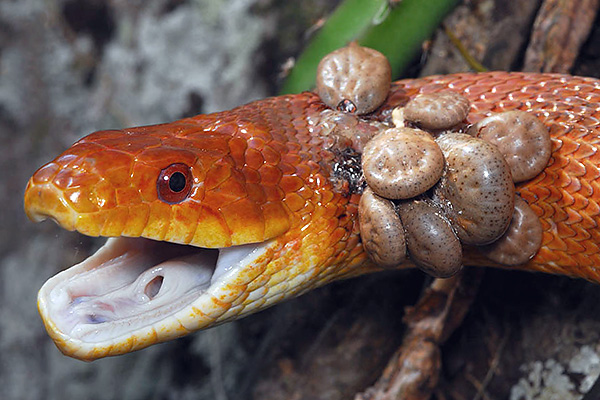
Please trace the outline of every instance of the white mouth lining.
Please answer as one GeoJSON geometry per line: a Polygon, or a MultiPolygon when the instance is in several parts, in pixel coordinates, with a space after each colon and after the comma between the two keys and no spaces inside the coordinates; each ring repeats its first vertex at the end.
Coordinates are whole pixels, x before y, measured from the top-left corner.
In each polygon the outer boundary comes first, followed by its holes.
{"type": "Polygon", "coordinates": [[[176,320],[175,315],[196,305],[204,304],[211,293],[218,290],[237,275],[240,270],[264,254],[269,242],[236,246],[218,250],[218,259],[215,250],[176,245],[139,238],[110,238],[104,246],[88,259],[50,278],[42,287],[38,295],[39,310],[50,333],[66,342],[95,346],[100,344],[113,343],[138,333],[144,334],[158,326],[164,328],[176,320]],[[161,296],[161,290],[168,286],[176,289],[171,297],[161,296]],[[125,308],[130,307],[129,311],[122,312],[118,309],[124,304],[119,296],[122,291],[126,294],[125,308]],[[171,269],[176,268],[175,275],[164,275],[164,265],[171,265],[171,269]],[[157,284],[153,276],[157,274],[166,276],[157,284]],[[149,255],[156,248],[161,249],[161,255],[149,255]],[[175,276],[174,285],[168,285],[171,276],[175,276]],[[116,299],[115,307],[106,304],[116,299]],[[201,260],[197,266],[189,262],[201,260]],[[151,307],[138,306],[145,303],[151,307]]]}

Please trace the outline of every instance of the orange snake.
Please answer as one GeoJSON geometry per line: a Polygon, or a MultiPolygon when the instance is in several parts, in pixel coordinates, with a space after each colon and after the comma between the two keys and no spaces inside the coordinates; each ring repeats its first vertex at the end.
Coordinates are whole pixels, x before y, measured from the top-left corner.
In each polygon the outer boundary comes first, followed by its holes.
{"type": "MultiPolygon", "coordinates": [[[[114,239],[89,260],[50,279],[41,290],[38,303],[46,328],[61,350],[67,355],[88,360],[132,351],[252,313],[332,281],[378,270],[362,250],[357,223],[358,196],[331,178],[334,155],[325,148],[316,121],[326,107],[315,94],[309,92],[257,101],[228,111],[180,120],[169,124],[94,133],[81,140],[34,174],[25,192],[25,210],[34,222],[50,217],[65,228],[93,236],[141,237],[208,248],[224,248],[252,243],[230,253],[223,251],[223,265],[201,286],[186,287],[185,292],[152,311],[143,311],[126,293],[128,311],[122,316],[114,307],[110,291],[130,286],[140,273],[126,273],[127,266],[114,267],[116,257],[133,262],[159,247],[157,242],[134,239],[114,239]],[[189,198],[178,204],[169,204],[158,198],[156,181],[161,170],[174,163],[190,165],[193,178],[189,198]],[[108,285],[109,295],[98,294],[104,284],[108,285]],[[88,300],[97,294],[101,300],[88,300]],[[104,273],[99,264],[108,265],[104,273]]],[[[470,123],[490,113],[516,109],[533,112],[549,127],[553,144],[552,158],[544,171],[532,180],[518,185],[517,190],[540,218],[544,229],[542,248],[530,262],[517,268],[579,277],[600,283],[597,267],[600,263],[600,208],[598,204],[600,169],[599,139],[600,80],[562,75],[496,72],[479,74],[456,74],[395,82],[387,102],[370,117],[382,120],[394,106],[401,105],[421,91],[430,92],[449,87],[464,94],[471,102],[470,123]]],[[[465,251],[466,265],[491,265],[473,251],[465,251]]],[[[170,246],[157,262],[191,252],[170,246]]],[[[176,283],[199,279],[194,269],[184,269],[183,279],[177,274],[176,283]]],[[[146,268],[156,261],[144,259],[146,268]]],[[[143,297],[139,289],[128,289],[143,297]]]]}

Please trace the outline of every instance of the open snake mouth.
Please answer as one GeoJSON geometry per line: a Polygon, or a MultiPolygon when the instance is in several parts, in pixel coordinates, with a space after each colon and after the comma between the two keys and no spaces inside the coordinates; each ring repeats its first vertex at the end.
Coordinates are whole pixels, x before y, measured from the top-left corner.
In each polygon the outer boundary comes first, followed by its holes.
{"type": "MultiPolygon", "coordinates": [[[[185,311],[195,305],[202,310],[203,297],[213,298],[218,290],[234,280],[240,270],[250,265],[264,254],[269,242],[242,245],[219,249],[210,249],[181,245],[141,238],[108,238],[105,245],[89,258],[49,279],[39,291],[38,306],[45,323],[68,351],[68,342],[84,348],[93,348],[110,346],[136,334],[146,335],[153,330],[155,336],[164,336],[163,331],[174,325],[185,326],[185,311]]],[[[171,335],[167,331],[166,336],[180,336],[177,332],[171,335]]]]}

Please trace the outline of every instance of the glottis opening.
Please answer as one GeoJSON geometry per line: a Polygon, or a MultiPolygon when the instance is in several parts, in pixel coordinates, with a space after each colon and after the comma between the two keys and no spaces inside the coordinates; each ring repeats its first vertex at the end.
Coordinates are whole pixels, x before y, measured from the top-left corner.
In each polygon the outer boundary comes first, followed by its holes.
{"type": "Polygon", "coordinates": [[[161,288],[164,281],[164,277],[162,276],[158,276],[154,278],[146,285],[146,287],[144,291],[150,300],[154,299],[155,296],[159,293],[160,289],[161,288]]]}
{"type": "Polygon", "coordinates": [[[202,296],[211,286],[220,284],[230,271],[244,267],[246,260],[261,255],[264,244],[250,244],[221,249],[209,249],[155,241],[141,238],[111,238],[96,254],[83,262],[60,273],[48,280],[40,290],[38,300],[40,312],[47,325],[68,340],[95,343],[118,340],[145,328],[167,320],[202,296]]]}

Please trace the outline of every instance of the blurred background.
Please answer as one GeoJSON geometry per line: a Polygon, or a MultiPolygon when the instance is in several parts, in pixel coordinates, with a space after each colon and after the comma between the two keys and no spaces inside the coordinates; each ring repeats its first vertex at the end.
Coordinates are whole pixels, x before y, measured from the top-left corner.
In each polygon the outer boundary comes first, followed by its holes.
{"type": "MultiPolygon", "coordinates": [[[[339,2],[327,0],[279,1],[273,0],[0,0],[0,14],[0,214],[0,399],[350,399],[375,381],[402,338],[402,310],[415,302],[428,279],[416,271],[392,272],[336,283],[245,319],[124,356],[87,363],[64,357],[47,337],[36,309],[36,292],[48,277],[90,255],[103,241],[62,230],[50,222],[35,224],[25,218],[21,199],[27,180],[33,172],[81,137],[97,130],[152,124],[225,109],[278,93],[287,67],[339,2]]],[[[577,399],[590,388],[600,373],[600,286],[567,278],[497,270],[486,272],[479,294],[464,324],[443,348],[442,399],[492,398],[531,399],[577,399]]],[[[403,77],[465,71],[471,68],[452,40],[455,35],[470,54],[491,70],[540,70],[558,65],[575,74],[594,76],[598,70],[600,35],[595,18],[598,1],[523,1],[462,0],[428,42],[423,43],[419,56],[410,64],[403,77]],[[536,34],[551,37],[554,27],[539,34],[542,24],[557,18],[539,20],[543,4],[577,3],[583,16],[567,15],[567,21],[580,21],[559,29],[579,33],[580,42],[560,44],[560,54],[573,53],[570,62],[540,63],[525,54],[536,34]]]]}

